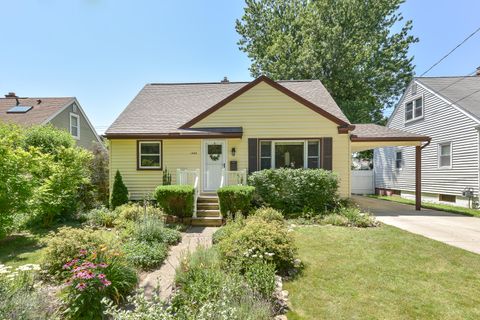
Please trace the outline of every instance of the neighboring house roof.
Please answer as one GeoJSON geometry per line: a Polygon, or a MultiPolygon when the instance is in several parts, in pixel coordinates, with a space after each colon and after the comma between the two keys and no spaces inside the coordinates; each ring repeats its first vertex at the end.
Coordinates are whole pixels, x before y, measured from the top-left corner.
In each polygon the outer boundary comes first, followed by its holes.
{"type": "Polygon", "coordinates": [[[480,76],[470,76],[466,77],[423,77],[415,78],[416,81],[425,86],[437,94],[447,99],[450,103],[462,108],[466,111],[480,119],[480,76]]]}
{"type": "Polygon", "coordinates": [[[228,133],[234,135],[230,127],[221,132],[213,132],[209,129],[192,129],[190,126],[250,89],[261,81],[266,82],[304,105],[334,121],[340,125],[346,126],[350,124],[348,120],[325,88],[319,80],[281,81],[276,82],[264,76],[262,76],[251,82],[183,83],[157,83],[147,84],[107,130],[105,134],[108,137],[134,135],[224,135],[228,133]]]}
{"type": "Polygon", "coordinates": [[[0,98],[0,122],[13,123],[25,126],[36,125],[42,125],[48,123],[65,109],[75,102],[80,112],[95,136],[98,142],[103,146],[103,143],[93,126],[75,97],[50,97],[46,98],[42,97],[25,98],[12,96],[14,97],[0,98]],[[31,109],[24,113],[13,113],[9,112],[10,109],[17,106],[31,106],[31,109]]]}
{"type": "Polygon", "coordinates": [[[32,109],[25,113],[8,113],[8,110],[17,105],[17,98],[0,98],[0,121],[10,123],[14,123],[27,126],[31,125],[44,124],[50,120],[56,114],[75,101],[75,98],[71,97],[63,97],[59,98],[18,98],[18,105],[23,106],[32,106],[32,109]]]}
{"type": "Polygon", "coordinates": [[[401,130],[386,127],[375,124],[355,124],[355,129],[351,133],[351,140],[354,141],[428,141],[431,139],[427,136],[421,135],[401,130]]]}

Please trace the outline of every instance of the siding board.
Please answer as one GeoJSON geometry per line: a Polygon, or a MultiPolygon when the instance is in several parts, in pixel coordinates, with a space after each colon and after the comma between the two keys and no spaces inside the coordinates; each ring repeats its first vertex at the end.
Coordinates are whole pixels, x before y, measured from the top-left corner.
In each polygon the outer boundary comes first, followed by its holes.
{"type": "MultiPolygon", "coordinates": [[[[472,187],[477,195],[479,190],[479,170],[479,134],[476,127],[478,123],[425,88],[421,84],[417,84],[417,94],[412,96],[409,86],[394,113],[391,117],[387,126],[393,128],[406,130],[415,133],[426,135],[432,138],[431,143],[422,152],[422,193],[447,194],[461,196],[464,187],[472,187]],[[424,100],[424,119],[405,124],[404,117],[404,103],[421,94],[424,100]],[[438,169],[438,145],[443,142],[452,142],[452,169],[438,169]]],[[[376,187],[381,188],[397,189],[405,191],[414,191],[415,187],[415,152],[414,147],[389,147],[374,150],[375,183],[376,187]],[[395,153],[398,149],[403,151],[404,166],[402,170],[395,170],[395,153]]]]}

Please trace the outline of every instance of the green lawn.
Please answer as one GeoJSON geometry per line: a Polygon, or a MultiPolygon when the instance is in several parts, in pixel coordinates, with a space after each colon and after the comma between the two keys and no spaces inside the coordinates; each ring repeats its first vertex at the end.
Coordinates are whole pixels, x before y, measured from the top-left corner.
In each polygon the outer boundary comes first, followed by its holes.
{"type": "MultiPolygon", "coordinates": [[[[439,204],[426,202],[422,202],[422,207],[425,208],[443,211],[460,214],[464,215],[480,217],[480,210],[467,208],[456,206],[443,204],[439,204]]],[[[369,195],[369,197],[378,199],[383,200],[391,201],[400,203],[414,205],[416,201],[407,199],[397,196],[385,196],[369,195]]]]}
{"type": "Polygon", "coordinates": [[[43,246],[40,240],[41,238],[46,236],[50,231],[54,231],[61,226],[70,226],[75,227],[80,226],[80,223],[74,221],[63,224],[60,224],[48,229],[39,228],[31,231],[24,231],[20,233],[16,233],[0,240],[0,263],[9,266],[16,267],[20,265],[32,263],[36,264],[40,263],[42,254],[43,246]]]}
{"type": "Polygon", "coordinates": [[[297,227],[294,232],[299,251],[299,257],[306,264],[302,274],[294,280],[285,283],[285,289],[289,291],[292,309],[287,316],[291,319],[480,319],[480,256],[460,249],[388,226],[363,229],[327,226],[297,227]]]}

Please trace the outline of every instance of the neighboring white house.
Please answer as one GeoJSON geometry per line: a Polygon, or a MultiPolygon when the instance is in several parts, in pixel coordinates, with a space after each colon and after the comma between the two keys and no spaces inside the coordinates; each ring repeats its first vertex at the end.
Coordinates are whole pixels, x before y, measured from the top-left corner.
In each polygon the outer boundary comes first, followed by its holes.
{"type": "MultiPolygon", "coordinates": [[[[405,130],[414,133],[425,135],[431,137],[431,143],[422,150],[422,200],[436,202],[468,206],[470,200],[462,195],[465,190],[473,191],[474,195],[478,198],[480,181],[479,156],[480,108],[480,71],[477,76],[463,77],[424,77],[416,78],[411,82],[388,121],[387,127],[405,130]]],[[[374,160],[375,184],[377,191],[387,190],[406,198],[413,198],[415,187],[415,147],[388,147],[374,150],[374,160]]]]}

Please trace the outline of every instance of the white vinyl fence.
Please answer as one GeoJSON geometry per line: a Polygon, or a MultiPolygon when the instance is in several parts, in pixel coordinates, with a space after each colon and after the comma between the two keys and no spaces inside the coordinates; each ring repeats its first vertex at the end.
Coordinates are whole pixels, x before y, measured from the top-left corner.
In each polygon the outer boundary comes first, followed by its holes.
{"type": "Polygon", "coordinates": [[[374,186],[374,170],[351,170],[351,193],[359,195],[374,194],[375,189],[374,186]]]}

